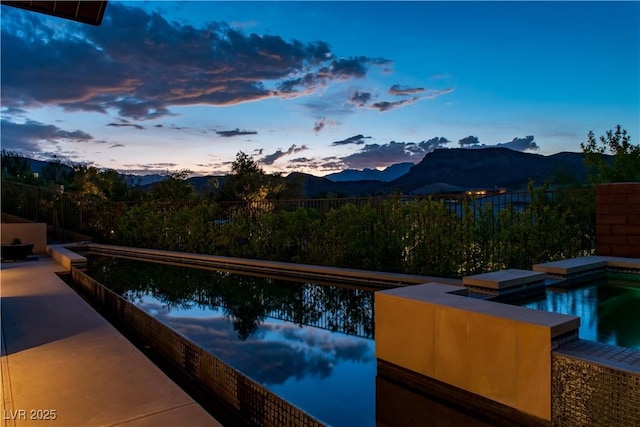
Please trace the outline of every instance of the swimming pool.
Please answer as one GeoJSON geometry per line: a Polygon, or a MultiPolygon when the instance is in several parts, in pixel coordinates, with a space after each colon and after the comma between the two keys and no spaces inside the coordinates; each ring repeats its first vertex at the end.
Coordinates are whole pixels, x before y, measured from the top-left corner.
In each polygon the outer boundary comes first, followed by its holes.
{"type": "Polygon", "coordinates": [[[375,386],[376,366],[373,317],[373,291],[342,284],[331,285],[287,280],[271,277],[247,276],[222,271],[199,269],[90,254],[87,261],[87,274],[212,354],[313,416],[332,425],[375,425],[375,386]]]}
{"type": "MultiPolygon", "coordinates": [[[[432,282],[440,279],[382,273],[237,259],[145,249],[83,245],[75,249],[85,255],[88,250],[143,262],[127,270],[116,267],[117,260],[96,264],[95,273],[111,277],[113,292],[84,273],[85,257],[77,261],[71,272],[74,287],[111,319],[126,328],[132,327],[147,347],[159,350],[169,361],[189,375],[213,394],[213,401],[224,401],[234,413],[247,415],[251,425],[354,425],[399,424],[403,415],[409,422],[478,425],[510,425],[510,418],[504,418],[504,408],[479,396],[453,388],[446,389],[410,371],[375,359],[374,346],[357,363],[370,367],[370,374],[350,376],[353,370],[340,358],[326,358],[330,371],[344,376],[325,390],[311,382],[297,390],[302,396],[285,396],[275,392],[279,384],[266,387],[246,376],[187,339],[188,329],[200,330],[205,337],[218,333],[218,329],[205,324],[187,325],[176,322],[174,328],[153,317],[151,311],[170,324],[173,317],[203,319],[221,317],[231,329],[221,333],[247,341],[255,339],[269,342],[277,325],[263,330],[263,325],[271,323],[333,332],[331,339],[342,335],[367,340],[373,346],[374,323],[360,320],[373,319],[373,314],[359,298],[336,303],[336,290],[325,293],[312,286],[305,292],[306,284],[325,288],[371,290],[360,288],[362,284],[377,289],[432,282]],[[297,290],[277,303],[279,277],[268,277],[264,287],[254,286],[244,278],[230,282],[237,291],[245,287],[238,297],[216,292],[223,286],[210,278],[212,269],[223,269],[214,273],[223,277],[233,277],[226,272],[227,266],[233,271],[244,270],[241,276],[259,274],[266,270],[289,277],[283,281],[297,290]],[[149,265],[148,260],[190,267],[183,270],[163,270],[150,275],[142,265],[149,265]],[[351,380],[363,388],[348,388],[347,398],[342,406],[340,391],[351,380]],[[341,283],[324,283],[337,278],[357,282],[357,288],[341,283]],[[205,268],[204,286],[197,285],[200,268],[205,268]],[[213,315],[201,315],[202,308],[223,310],[213,315]],[[226,303],[227,299],[241,302],[235,311],[226,303]],[[137,276],[128,286],[121,276],[137,276]],[[339,414],[320,415],[322,411],[344,411],[339,414]],[[302,308],[294,310],[288,308],[291,302],[302,308]],[[344,408],[353,403],[354,412],[344,408]],[[349,368],[339,373],[340,365],[349,368]],[[328,310],[329,316],[317,315],[328,310]],[[338,398],[332,399],[336,389],[338,398]],[[316,411],[314,404],[322,407],[316,411]]],[[[551,350],[551,394],[554,411],[563,415],[565,406],[582,404],[584,384],[595,381],[615,390],[627,390],[631,383],[632,393],[612,403],[605,399],[601,402],[607,411],[621,409],[623,414],[635,414],[635,391],[637,387],[637,350],[575,339],[575,328],[570,341],[560,341],[560,347],[551,350]],[[585,379],[583,374],[588,371],[592,375],[585,379]],[[590,359],[597,353],[597,361],[590,359]]],[[[295,341],[304,341],[336,355],[354,344],[347,346],[324,344],[312,334],[302,336],[287,333],[283,343],[290,346],[295,341]]],[[[631,274],[637,278],[636,264],[614,260],[606,268],[618,278],[631,274]]],[[[584,314],[570,309],[584,303],[579,301],[564,303],[558,298],[550,306],[554,312],[559,307],[570,307],[569,312],[584,314]]],[[[626,298],[614,299],[613,311],[620,311],[618,303],[626,306],[626,298]]],[[[307,380],[323,370],[315,370],[311,374],[301,373],[307,380]]],[[[567,294],[564,290],[548,288],[549,293],[567,294]]],[[[284,381],[298,381],[294,374],[284,381]]],[[[596,411],[599,417],[605,413],[596,411]]]]}

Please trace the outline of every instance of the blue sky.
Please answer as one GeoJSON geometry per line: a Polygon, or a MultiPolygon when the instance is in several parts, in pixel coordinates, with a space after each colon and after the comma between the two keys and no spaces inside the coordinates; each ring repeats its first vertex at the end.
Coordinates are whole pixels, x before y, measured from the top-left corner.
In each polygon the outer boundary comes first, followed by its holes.
{"type": "Polygon", "coordinates": [[[638,143],[640,118],[640,2],[167,2],[109,2],[100,28],[1,6],[2,148],[45,160],[55,155],[64,161],[144,174],[189,169],[200,175],[227,173],[238,150],[250,154],[269,172],[304,172],[322,175],[344,169],[380,168],[403,161],[418,162],[432,149],[499,145],[545,155],[563,151],[577,151],[591,129],[599,136],[618,124],[629,131],[633,143],[638,143]]]}

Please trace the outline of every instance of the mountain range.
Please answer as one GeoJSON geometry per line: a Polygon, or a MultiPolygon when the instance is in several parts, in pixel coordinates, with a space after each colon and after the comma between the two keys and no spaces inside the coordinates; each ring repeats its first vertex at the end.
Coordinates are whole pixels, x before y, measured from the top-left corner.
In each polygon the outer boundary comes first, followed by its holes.
{"type": "Polygon", "coordinates": [[[588,170],[584,164],[584,157],[582,153],[564,152],[548,156],[516,151],[505,148],[487,148],[478,150],[458,149],[438,149],[426,155],[423,160],[411,168],[408,173],[389,183],[405,193],[418,191],[423,186],[435,183],[444,183],[466,189],[475,189],[480,188],[489,189],[498,187],[513,190],[526,187],[528,180],[532,179],[539,184],[548,181],[553,184],[576,183],[586,183],[588,174],[588,170]]]}
{"type": "MultiPolygon", "coordinates": [[[[530,178],[538,184],[548,182],[553,185],[580,185],[588,182],[588,170],[584,163],[583,153],[564,152],[548,156],[493,147],[480,149],[439,149],[427,154],[418,164],[406,163],[393,164],[384,170],[365,169],[361,171],[347,170],[323,177],[297,172],[289,174],[285,179],[289,182],[296,182],[303,187],[304,197],[308,198],[346,196],[353,197],[395,193],[410,194],[429,194],[464,191],[472,189],[488,189],[503,188],[509,190],[525,189],[530,178]]],[[[162,180],[164,175],[126,175],[127,183],[144,188],[162,180]]],[[[224,185],[225,176],[202,176],[187,179],[199,192],[211,178],[218,178],[220,185],[224,185]]],[[[30,160],[31,167],[34,172],[40,172],[47,162],[30,160]]]]}
{"type": "MultiPolygon", "coordinates": [[[[363,179],[348,181],[342,180],[340,174],[323,178],[303,174],[305,197],[315,197],[329,193],[350,196],[359,196],[400,192],[404,194],[429,194],[466,191],[472,189],[488,189],[503,188],[509,190],[525,189],[530,178],[537,184],[547,182],[555,186],[585,184],[588,180],[588,170],[584,163],[583,153],[564,152],[548,156],[517,151],[506,148],[484,148],[471,150],[467,149],[438,149],[428,154],[418,163],[411,166],[407,172],[396,178],[388,181],[363,179]]],[[[368,170],[359,175],[353,171],[346,171],[345,177],[366,178],[372,175],[368,170]]]]}

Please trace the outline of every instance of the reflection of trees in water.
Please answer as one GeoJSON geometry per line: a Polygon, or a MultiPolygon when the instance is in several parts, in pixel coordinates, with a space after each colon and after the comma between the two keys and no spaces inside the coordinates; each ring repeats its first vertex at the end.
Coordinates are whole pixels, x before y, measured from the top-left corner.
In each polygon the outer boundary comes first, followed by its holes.
{"type": "Polygon", "coordinates": [[[597,298],[595,290],[591,287],[586,288],[577,288],[571,289],[555,288],[551,291],[547,291],[546,297],[541,300],[525,304],[526,308],[527,307],[550,312],[574,315],[581,317],[581,325],[586,325],[590,328],[597,328],[597,319],[592,315],[596,312],[597,302],[597,298]]]}
{"type": "Polygon", "coordinates": [[[619,282],[608,280],[608,281],[583,287],[565,290],[557,289],[547,293],[546,299],[526,304],[527,307],[546,311],[573,315],[581,317],[580,336],[585,339],[627,347],[640,349],[640,287],[637,283],[629,282],[619,282]]]}
{"type": "Polygon", "coordinates": [[[243,341],[257,330],[266,317],[272,317],[298,324],[323,328],[338,332],[369,338],[373,338],[373,292],[349,287],[327,286],[308,283],[300,283],[262,277],[246,276],[217,271],[183,267],[102,256],[90,256],[88,260],[88,273],[101,283],[133,303],[140,302],[144,296],[151,295],[168,308],[187,309],[197,307],[203,309],[222,308],[227,316],[232,319],[234,329],[243,341]]]}

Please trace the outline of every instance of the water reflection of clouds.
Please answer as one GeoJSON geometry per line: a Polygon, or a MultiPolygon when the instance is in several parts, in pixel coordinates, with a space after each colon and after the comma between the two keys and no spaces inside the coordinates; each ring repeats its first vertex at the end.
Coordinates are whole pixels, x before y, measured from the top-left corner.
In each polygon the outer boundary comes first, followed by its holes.
{"type": "Polygon", "coordinates": [[[290,324],[285,324],[281,326],[276,324],[275,328],[285,340],[302,343],[310,348],[316,348],[326,353],[334,355],[337,360],[347,360],[357,362],[365,362],[371,360],[372,355],[369,349],[368,341],[361,339],[355,339],[336,333],[332,334],[327,331],[315,328],[303,329],[290,324]]]}
{"type": "Polygon", "coordinates": [[[147,299],[139,306],[164,323],[224,361],[256,381],[266,385],[282,384],[290,378],[299,380],[309,376],[324,378],[330,377],[336,364],[346,361],[367,363],[374,359],[373,340],[348,336],[314,327],[302,327],[289,323],[267,319],[254,334],[240,341],[231,321],[220,314],[209,312],[209,317],[205,317],[203,313],[196,317],[191,315],[191,311],[185,316],[174,310],[169,314],[162,304],[147,299]]]}

